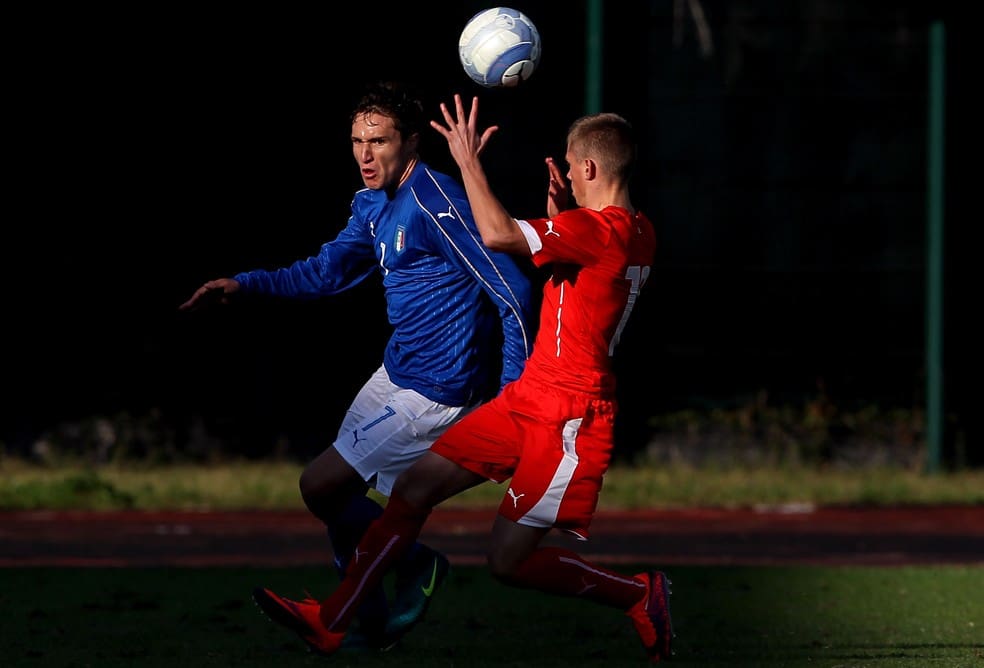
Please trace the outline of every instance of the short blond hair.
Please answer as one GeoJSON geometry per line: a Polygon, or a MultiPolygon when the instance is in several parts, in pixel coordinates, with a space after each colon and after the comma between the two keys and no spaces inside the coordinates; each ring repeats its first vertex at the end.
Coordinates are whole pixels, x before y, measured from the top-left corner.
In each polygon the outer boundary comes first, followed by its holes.
{"type": "Polygon", "coordinates": [[[572,123],[568,131],[567,140],[568,149],[575,158],[580,159],[590,158],[596,162],[602,170],[615,179],[625,182],[629,180],[636,161],[637,149],[634,128],[625,118],[615,113],[606,112],[583,116],[572,123]]]}

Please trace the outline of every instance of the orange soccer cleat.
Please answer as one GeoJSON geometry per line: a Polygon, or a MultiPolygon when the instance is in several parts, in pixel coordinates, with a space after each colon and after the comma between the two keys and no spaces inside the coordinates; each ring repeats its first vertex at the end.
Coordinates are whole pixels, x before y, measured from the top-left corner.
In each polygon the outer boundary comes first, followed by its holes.
{"type": "Polygon", "coordinates": [[[346,632],[330,632],[320,620],[320,603],[312,598],[307,598],[301,601],[294,601],[280,596],[268,589],[258,587],[253,590],[253,599],[270,619],[296,632],[312,651],[325,655],[334,654],[341,646],[346,632]]]}
{"type": "Polygon", "coordinates": [[[640,601],[631,607],[626,613],[632,621],[652,662],[656,663],[663,659],[669,659],[672,655],[672,643],[673,635],[669,604],[670,582],[662,571],[651,571],[633,576],[646,583],[646,592],[640,601]]]}

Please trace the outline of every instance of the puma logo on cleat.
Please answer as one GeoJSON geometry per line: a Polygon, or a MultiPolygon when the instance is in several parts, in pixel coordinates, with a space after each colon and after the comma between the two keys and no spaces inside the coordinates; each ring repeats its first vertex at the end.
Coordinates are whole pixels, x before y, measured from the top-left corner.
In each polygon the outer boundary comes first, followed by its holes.
{"type": "Polygon", "coordinates": [[[596,586],[595,584],[589,583],[586,579],[582,578],[582,584],[584,585],[582,589],[576,595],[582,595],[588,591],[596,586]]]}

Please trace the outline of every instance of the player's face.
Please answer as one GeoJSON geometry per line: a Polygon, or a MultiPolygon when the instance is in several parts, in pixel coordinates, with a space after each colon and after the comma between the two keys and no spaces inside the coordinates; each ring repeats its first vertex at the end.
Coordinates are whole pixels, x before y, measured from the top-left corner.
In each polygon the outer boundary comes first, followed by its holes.
{"type": "Polygon", "coordinates": [[[413,147],[404,142],[394,125],[393,118],[375,113],[358,115],[353,122],[351,138],[353,154],[360,170],[365,187],[376,190],[384,189],[391,190],[398,185],[405,172],[413,154],[413,147]]]}

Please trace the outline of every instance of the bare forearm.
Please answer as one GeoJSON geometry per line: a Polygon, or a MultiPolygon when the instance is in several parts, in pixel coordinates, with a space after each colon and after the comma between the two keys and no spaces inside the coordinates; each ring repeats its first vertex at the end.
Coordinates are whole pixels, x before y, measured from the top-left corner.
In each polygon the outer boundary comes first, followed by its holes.
{"type": "Polygon", "coordinates": [[[449,150],[459,168],[473,214],[483,242],[492,250],[524,255],[529,255],[531,251],[523,233],[516,221],[512,218],[492,192],[479,157],[498,127],[493,125],[478,133],[478,98],[473,96],[471,110],[466,113],[460,94],[454,94],[454,114],[443,102],[440,107],[445,124],[431,120],[430,125],[448,141],[449,150]]]}
{"type": "Polygon", "coordinates": [[[529,246],[521,230],[515,220],[507,211],[492,191],[483,169],[477,160],[460,166],[462,178],[475,220],[483,241],[490,249],[509,253],[529,255],[529,246]]]}

